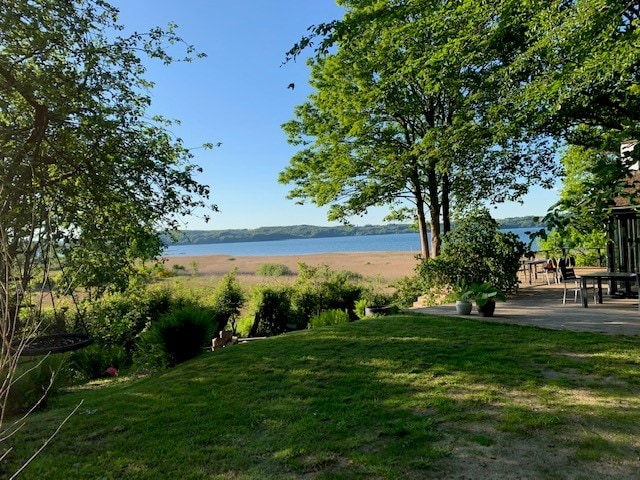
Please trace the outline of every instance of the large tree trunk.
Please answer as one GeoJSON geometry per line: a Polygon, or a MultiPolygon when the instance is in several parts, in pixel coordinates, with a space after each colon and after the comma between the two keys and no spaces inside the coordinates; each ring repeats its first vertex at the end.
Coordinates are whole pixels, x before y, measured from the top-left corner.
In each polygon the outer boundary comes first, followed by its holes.
{"type": "Polygon", "coordinates": [[[443,232],[445,234],[451,230],[450,207],[450,200],[449,196],[450,190],[450,183],[448,173],[444,173],[442,179],[442,198],[441,202],[442,210],[443,232]]]}
{"type": "Polygon", "coordinates": [[[421,244],[421,255],[423,259],[429,258],[429,246],[428,229],[425,210],[425,202],[420,175],[416,167],[413,169],[411,181],[412,190],[417,210],[417,220],[421,244]]]}
{"type": "Polygon", "coordinates": [[[423,259],[429,258],[429,243],[427,229],[427,225],[424,205],[424,201],[422,195],[418,197],[420,198],[416,197],[417,203],[417,219],[420,237],[421,245],[421,255],[423,259]]]}
{"type": "Polygon", "coordinates": [[[431,233],[431,254],[433,258],[439,256],[441,244],[440,230],[440,204],[438,186],[437,174],[434,167],[430,167],[427,172],[429,195],[429,206],[431,233]]]}

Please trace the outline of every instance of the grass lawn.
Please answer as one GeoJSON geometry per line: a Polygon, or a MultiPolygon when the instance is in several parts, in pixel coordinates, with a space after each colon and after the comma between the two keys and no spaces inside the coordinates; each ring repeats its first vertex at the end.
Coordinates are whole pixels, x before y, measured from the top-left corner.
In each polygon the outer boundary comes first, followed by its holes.
{"type": "Polygon", "coordinates": [[[408,479],[435,478],[636,479],[640,477],[640,339],[555,331],[420,315],[401,315],[289,334],[213,352],[168,371],[137,379],[120,379],[67,392],[54,399],[49,409],[31,416],[25,428],[2,445],[15,447],[4,466],[6,472],[12,470],[48,436],[82,398],[84,403],[53,441],[22,474],[25,479],[171,478],[178,479],[408,479]]]}

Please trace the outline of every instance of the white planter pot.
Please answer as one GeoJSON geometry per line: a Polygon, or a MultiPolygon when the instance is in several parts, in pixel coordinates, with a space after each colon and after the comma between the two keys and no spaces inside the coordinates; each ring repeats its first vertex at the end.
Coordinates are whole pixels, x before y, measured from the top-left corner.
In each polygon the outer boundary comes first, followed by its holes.
{"type": "Polygon", "coordinates": [[[463,315],[470,315],[472,308],[472,303],[467,301],[457,301],[456,304],[456,310],[458,314],[463,315]]]}

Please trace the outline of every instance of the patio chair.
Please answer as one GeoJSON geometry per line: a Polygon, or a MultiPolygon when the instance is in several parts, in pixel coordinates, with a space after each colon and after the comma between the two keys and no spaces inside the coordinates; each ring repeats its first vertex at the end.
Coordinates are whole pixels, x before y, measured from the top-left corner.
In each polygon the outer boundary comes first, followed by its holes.
{"type": "MultiPolygon", "coordinates": [[[[566,304],[567,292],[569,288],[568,283],[574,291],[574,302],[577,302],[579,296],[581,300],[582,293],[581,288],[581,279],[576,275],[573,267],[567,266],[573,263],[570,259],[562,258],[558,260],[558,269],[560,272],[560,280],[563,284],[563,304],[566,304]]],[[[594,290],[594,302],[595,300],[595,288],[594,290]]]]}
{"type": "Polygon", "coordinates": [[[544,266],[542,272],[546,280],[548,286],[551,284],[550,278],[549,278],[552,273],[554,282],[555,283],[559,283],[558,274],[558,259],[552,258],[547,260],[547,262],[544,266]]]}

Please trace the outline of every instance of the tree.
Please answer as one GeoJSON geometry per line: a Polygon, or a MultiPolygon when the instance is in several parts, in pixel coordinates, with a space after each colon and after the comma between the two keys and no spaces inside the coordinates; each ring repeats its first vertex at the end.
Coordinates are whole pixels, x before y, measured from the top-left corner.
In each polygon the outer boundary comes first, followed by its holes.
{"type": "Polygon", "coordinates": [[[563,160],[566,167],[565,183],[559,203],[551,208],[544,220],[556,230],[552,239],[564,244],[591,242],[602,244],[614,198],[624,196],[632,203],[637,203],[637,189],[631,180],[630,166],[640,158],[638,149],[628,158],[620,158],[620,144],[627,140],[640,138],[640,56],[639,41],[640,5],[636,2],[623,2],[615,0],[556,0],[521,3],[520,7],[520,22],[504,22],[503,30],[509,32],[524,32],[519,47],[511,49],[503,68],[495,75],[502,98],[492,112],[515,123],[526,124],[529,129],[562,139],[570,146],[563,160]]]}
{"type": "MultiPolygon", "coordinates": [[[[23,323],[29,318],[21,308],[40,309],[52,267],[61,267],[72,292],[75,285],[102,288],[106,285],[124,286],[136,260],[152,258],[162,250],[158,231],[177,227],[178,218],[205,204],[210,189],[195,180],[199,167],[190,162],[192,156],[179,138],[173,138],[168,128],[172,123],[160,117],[147,118],[152,83],[145,79],[141,54],[169,64],[176,58],[164,47],[183,44],[171,25],[165,30],[157,28],[144,34],[120,35],[122,28],[117,22],[117,10],[102,0],[2,0],[0,11],[0,294],[2,353],[0,368],[7,378],[0,391],[0,404],[4,405],[20,350],[38,325],[23,323]]],[[[184,60],[189,61],[196,53],[186,44],[184,60]]]]}
{"type": "Polygon", "coordinates": [[[481,49],[482,38],[472,26],[460,33],[460,26],[491,17],[491,9],[469,1],[452,11],[448,2],[416,1],[374,3],[353,0],[341,2],[348,10],[343,20],[318,26],[289,53],[294,56],[310,45],[316,36],[323,38],[311,63],[311,84],[317,90],[295,113],[296,119],[283,125],[291,144],[302,147],[280,177],[280,182],[295,184],[289,197],[331,206],[329,219],[346,221],[350,216],[365,213],[369,207],[384,205],[399,207],[395,213],[415,217],[421,235],[423,257],[428,258],[427,224],[431,231],[431,256],[439,255],[442,218],[445,233],[450,229],[451,207],[465,208],[481,204],[484,200],[499,201],[518,199],[533,183],[546,182],[553,176],[553,158],[546,140],[506,122],[487,124],[484,120],[489,105],[496,101],[493,74],[495,49],[481,49]]]}
{"type": "Polygon", "coordinates": [[[515,112],[531,126],[549,134],[562,136],[570,143],[614,152],[618,151],[621,140],[638,137],[640,125],[640,86],[639,79],[640,53],[637,47],[640,37],[638,26],[640,11],[639,3],[614,0],[539,0],[520,6],[525,14],[519,16],[519,25],[512,24],[504,29],[525,31],[526,42],[513,50],[506,68],[501,71],[503,100],[501,114],[515,112]]]}

